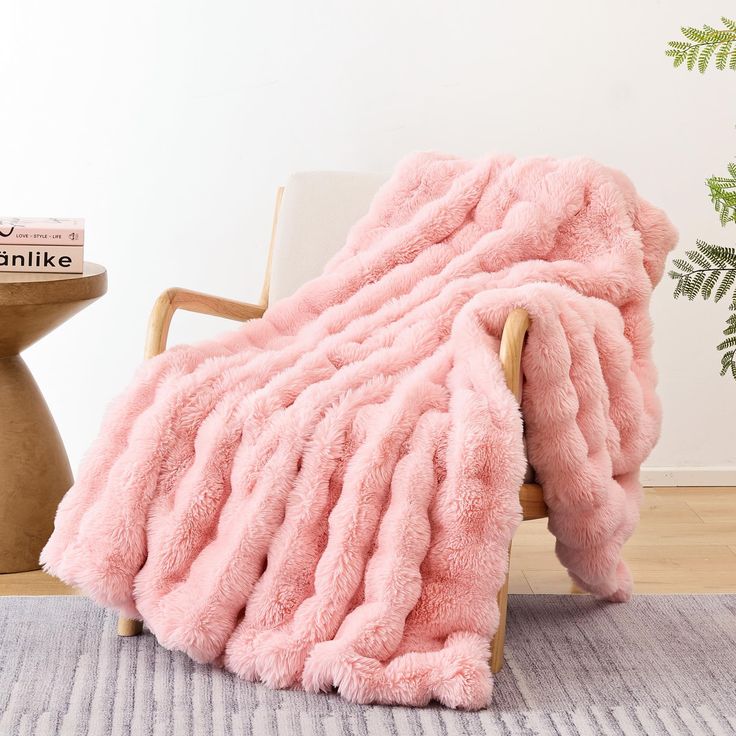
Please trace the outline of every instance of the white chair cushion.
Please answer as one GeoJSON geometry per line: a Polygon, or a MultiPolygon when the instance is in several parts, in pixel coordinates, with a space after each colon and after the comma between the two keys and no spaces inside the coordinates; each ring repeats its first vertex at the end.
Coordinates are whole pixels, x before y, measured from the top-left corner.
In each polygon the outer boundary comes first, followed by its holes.
{"type": "Polygon", "coordinates": [[[353,224],[367,212],[373,196],[388,177],[380,174],[341,172],[300,172],[291,176],[285,186],[275,235],[269,295],[269,303],[294,293],[301,285],[320,274],[328,260],[345,244],[347,234],[353,224]]]}

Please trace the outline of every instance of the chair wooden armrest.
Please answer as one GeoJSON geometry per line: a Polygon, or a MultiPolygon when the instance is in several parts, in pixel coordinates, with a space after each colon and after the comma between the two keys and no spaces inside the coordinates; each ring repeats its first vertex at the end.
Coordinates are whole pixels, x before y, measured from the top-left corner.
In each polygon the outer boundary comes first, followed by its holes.
{"type": "MultiPolygon", "coordinates": [[[[507,385],[520,404],[522,396],[523,380],[521,369],[521,359],[524,342],[530,323],[530,318],[525,309],[517,308],[508,315],[502,334],[499,354],[507,385]]],[[[535,483],[524,483],[520,490],[520,500],[524,514],[524,520],[543,518],[547,516],[547,508],[544,502],[541,486],[535,483]]]]}
{"type": "MultiPolygon", "coordinates": [[[[521,358],[526,334],[530,325],[530,318],[525,309],[517,308],[510,312],[505,322],[500,344],[499,355],[507,386],[521,404],[523,382],[523,377],[521,369],[521,358]]],[[[499,623],[491,648],[490,666],[493,673],[499,672],[503,665],[509,578],[508,572],[506,579],[498,594],[499,623]]],[[[520,487],[519,498],[524,520],[544,518],[548,515],[547,507],[544,501],[542,486],[534,483],[525,483],[520,487]]],[[[509,546],[509,558],[512,550],[509,546]]]]}
{"type": "Polygon", "coordinates": [[[149,358],[159,354],[165,350],[171,321],[174,314],[179,309],[243,322],[264,315],[265,307],[207,294],[177,287],[172,287],[161,294],[156,301],[150,315],[144,357],[149,358]]]}
{"type": "Polygon", "coordinates": [[[510,312],[506,320],[502,334],[499,354],[507,385],[520,403],[522,395],[522,385],[521,360],[523,345],[530,323],[530,316],[524,309],[518,308],[510,312]]]}
{"type": "MultiPolygon", "coordinates": [[[[523,384],[523,377],[521,369],[521,358],[525,339],[530,323],[530,316],[524,309],[518,308],[510,312],[506,320],[502,334],[499,355],[507,385],[517,400],[521,404],[523,384]]],[[[524,483],[520,490],[520,500],[524,513],[525,520],[547,517],[547,508],[544,502],[541,487],[537,483],[524,483]]]]}

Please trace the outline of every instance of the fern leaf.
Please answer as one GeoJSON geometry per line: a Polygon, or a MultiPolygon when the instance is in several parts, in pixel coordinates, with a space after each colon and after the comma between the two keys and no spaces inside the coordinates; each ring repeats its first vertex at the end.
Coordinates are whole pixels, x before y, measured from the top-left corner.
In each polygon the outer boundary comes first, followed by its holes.
{"type": "Polygon", "coordinates": [[[714,265],[722,266],[726,265],[736,267],[736,248],[710,244],[697,238],[696,243],[699,252],[712,261],[714,265]]]}
{"type": "Polygon", "coordinates": [[[725,352],[721,359],[721,368],[720,375],[724,376],[730,369],[733,375],[735,362],[734,364],[734,354],[736,351],[731,351],[725,352]]]}
{"type": "Polygon", "coordinates": [[[732,348],[736,348],[736,336],[729,336],[726,340],[722,341],[717,347],[718,350],[724,350],[732,348]]]}
{"type": "Polygon", "coordinates": [[[700,251],[690,250],[691,251],[686,251],[686,255],[691,262],[704,269],[708,269],[712,267],[710,260],[700,251]]]}
{"type": "Polygon", "coordinates": [[[680,277],[677,282],[673,294],[674,299],[678,299],[683,293],[683,288],[685,279],[680,277]]]}
{"type": "Polygon", "coordinates": [[[728,30],[736,32],[736,22],[722,15],[721,21],[728,30]]]}
{"type": "Polygon", "coordinates": [[[708,274],[703,283],[700,292],[704,300],[710,299],[713,290],[722,273],[722,270],[714,270],[708,274]]]}
{"type": "MultiPolygon", "coordinates": [[[[732,376],[736,381],[736,360],[733,359],[736,357],[736,349],[734,345],[736,342],[736,334],[729,337],[718,346],[718,349],[725,351],[721,357],[721,366],[720,375],[723,376],[730,370],[732,376]]],[[[732,329],[736,332],[736,320],[732,323],[729,317],[729,325],[723,334],[729,333],[732,329]]]]}
{"type": "Polygon", "coordinates": [[[682,272],[687,273],[691,272],[694,268],[692,264],[687,261],[678,258],[673,260],[672,264],[682,272]]]}
{"type": "MultiPolygon", "coordinates": [[[[722,225],[732,220],[736,221],[736,177],[733,173],[731,177],[713,176],[706,180],[706,184],[709,190],[711,200],[717,213],[719,213],[722,225]]],[[[731,166],[729,166],[729,173],[733,172],[731,166]]]]}
{"type": "MultiPolygon", "coordinates": [[[[733,41],[727,41],[719,46],[715,56],[715,65],[718,70],[725,70],[727,65],[728,57],[732,47],[733,41]]],[[[673,51],[677,52],[674,48],[673,51]]]]}
{"type": "Polygon", "coordinates": [[[732,269],[728,269],[725,273],[716,291],[714,298],[714,302],[719,302],[730,290],[736,280],[736,270],[732,269]]]}
{"type": "Polygon", "coordinates": [[[680,29],[683,36],[691,41],[698,43],[704,41],[704,34],[696,28],[692,27],[686,27],[684,26],[680,29]]]}
{"type": "Polygon", "coordinates": [[[691,301],[697,296],[706,277],[706,271],[697,271],[691,276],[689,275],[683,279],[684,283],[683,292],[687,299],[691,301]]]}
{"type": "Polygon", "coordinates": [[[702,46],[698,60],[698,69],[701,74],[704,74],[711,58],[717,47],[715,44],[707,44],[709,45],[702,46]]]}
{"type": "Polygon", "coordinates": [[[727,319],[727,327],[723,330],[723,334],[727,336],[732,335],[736,335],[736,322],[727,319]]]}
{"type": "Polygon", "coordinates": [[[686,54],[686,58],[687,66],[688,70],[692,70],[695,66],[697,60],[698,52],[698,46],[693,44],[688,50],[686,54]]]}

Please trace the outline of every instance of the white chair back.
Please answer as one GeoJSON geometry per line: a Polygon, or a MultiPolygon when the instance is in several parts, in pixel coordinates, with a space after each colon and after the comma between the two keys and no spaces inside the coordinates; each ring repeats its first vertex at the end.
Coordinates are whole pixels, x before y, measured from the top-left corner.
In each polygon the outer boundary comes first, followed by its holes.
{"type": "Polygon", "coordinates": [[[388,177],[378,174],[343,172],[300,172],[291,176],[285,185],[274,237],[269,294],[269,304],[292,294],[307,281],[319,275],[327,262],[345,242],[347,234],[353,224],[367,212],[373,196],[388,177]]]}

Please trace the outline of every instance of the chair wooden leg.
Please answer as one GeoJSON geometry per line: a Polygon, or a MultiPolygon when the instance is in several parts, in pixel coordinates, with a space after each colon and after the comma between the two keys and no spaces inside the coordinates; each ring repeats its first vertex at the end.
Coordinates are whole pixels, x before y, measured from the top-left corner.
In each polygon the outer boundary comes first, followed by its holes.
{"type": "Polygon", "coordinates": [[[118,619],[118,626],[117,630],[119,636],[124,636],[126,637],[135,636],[141,633],[143,625],[141,621],[130,619],[120,616],[118,619]]]}
{"type": "MultiPolygon", "coordinates": [[[[502,669],[504,660],[504,650],[506,623],[507,606],[508,598],[509,574],[508,571],[503,585],[499,591],[497,597],[499,613],[499,622],[497,631],[492,643],[490,665],[492,673],[497,673],[502,669]]],[[[510,547],[509,549],[509,561],[510,559],[510,547]]]]}

